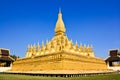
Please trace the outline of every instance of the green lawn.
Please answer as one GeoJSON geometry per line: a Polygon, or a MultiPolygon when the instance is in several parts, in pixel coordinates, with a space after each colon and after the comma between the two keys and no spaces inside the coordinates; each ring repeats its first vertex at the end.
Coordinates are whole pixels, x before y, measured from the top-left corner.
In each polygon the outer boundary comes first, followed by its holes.
{"type": "Polygon", "coordinates": [[[0,74],[0,80],[120,80],[120,74],[114,74],[104,75],[94,76],[80,77],[64,78],[60,77],[47,77],[35,76],[21,75],[7,74],[0,74]]]}

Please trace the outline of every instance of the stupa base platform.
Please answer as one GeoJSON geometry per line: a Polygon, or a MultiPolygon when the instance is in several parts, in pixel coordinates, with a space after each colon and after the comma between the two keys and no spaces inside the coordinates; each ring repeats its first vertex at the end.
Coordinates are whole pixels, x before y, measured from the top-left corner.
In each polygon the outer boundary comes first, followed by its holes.
{"type": "Polygon", "coordinates": [[[11,71],[37,71],[52,70],[79,70],[77,71],[83,70],[90,71],[88,70],[102,71],[107,70],[107,67],[105,61],[101,59],[97,58],[84,56],[77,54],[65,52],[59,52],[57,53],[49,54],[37,56],[33,58],[28,58],[20,59],[14,62],[12,67],[11,71]]]}
{"type": "Polygon", "coordinates": [[[88,71],[80,70],[82,71],[72,70],[46,70],[42,71],[11,71],[1,72],[4,74],[11,74],[26,75],[36,76],[51,77],[75,77],[86,76],[90,76],[103,75],[112,74],[116,74],[120,73],[120,72],[110,70],[100,71],[88,71]]]}

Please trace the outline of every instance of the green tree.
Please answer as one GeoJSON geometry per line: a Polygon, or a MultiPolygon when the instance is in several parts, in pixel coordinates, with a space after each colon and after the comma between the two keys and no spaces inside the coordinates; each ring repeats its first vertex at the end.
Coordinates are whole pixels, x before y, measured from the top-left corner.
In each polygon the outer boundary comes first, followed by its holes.
{"type": "Polygon", "coordinates": [[[15,55],[9,55],[15,60],[20,57],[15,55]]]}

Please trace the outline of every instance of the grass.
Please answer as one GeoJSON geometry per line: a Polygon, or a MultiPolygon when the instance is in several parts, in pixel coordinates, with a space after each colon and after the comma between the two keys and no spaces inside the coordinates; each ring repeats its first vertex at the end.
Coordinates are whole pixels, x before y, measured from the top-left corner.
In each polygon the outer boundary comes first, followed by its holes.
{"type": "Polygon", "coordinates": [[[80,77],[70,77],[72,78],[68,77],[70,78],[56,77],[48,77],[36,76],[22,75],[8,74],[0,74],[0,80],[120,80],[120,74],[114,74],[104,75],[92,76],[88,76],[84,77],[86,76],[80,77]]]}

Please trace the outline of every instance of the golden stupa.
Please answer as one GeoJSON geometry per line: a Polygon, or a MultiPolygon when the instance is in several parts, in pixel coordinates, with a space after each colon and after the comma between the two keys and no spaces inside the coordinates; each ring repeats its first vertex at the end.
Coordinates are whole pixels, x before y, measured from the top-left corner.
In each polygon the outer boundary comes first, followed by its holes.
{"type": "Polygon", "coordinates": [[[74,46],[72,40],[69,40],[66,35],[65,33],[66,31],[64,23],[62,19],[62,15],[61,11],[59,11],[58,18],[55,28],[55,35],[52,39],[51,41],[46,41],[46,42],[45,46],[43,42],[41,47],[38,43],[38,45],[29,45],[27,50],[26,55],[24,58],[16,59],[18,60],[14,62],[12,67],[12,71],[34,71],[51,70],[107,70],[107,67],[105,61],[103,59],[97,58],[94,55],[93,47],[91,46],[85,46],[87,45],[82,46],[82,43],[79,48],[77,41],[75,45],[74,46]]]}

